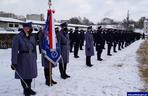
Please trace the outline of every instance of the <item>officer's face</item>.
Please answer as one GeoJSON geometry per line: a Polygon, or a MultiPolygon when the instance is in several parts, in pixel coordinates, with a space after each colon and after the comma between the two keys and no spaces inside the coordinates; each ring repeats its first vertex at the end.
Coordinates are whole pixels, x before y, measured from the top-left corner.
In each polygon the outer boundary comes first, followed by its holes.
{"type": "Polygon", "coordinates": [[[26,33],[30,31],[30,27],[24,27],[23,29],[25,33],[26,31],[26,33]]]}

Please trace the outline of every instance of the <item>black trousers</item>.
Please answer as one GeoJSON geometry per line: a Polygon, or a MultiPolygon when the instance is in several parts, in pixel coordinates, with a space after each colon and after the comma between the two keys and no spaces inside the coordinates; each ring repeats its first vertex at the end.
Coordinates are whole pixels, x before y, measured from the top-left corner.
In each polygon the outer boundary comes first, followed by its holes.
{"type": "Polygon", "coordinates": [[[101,59],[102,48],[101,50],[101,48],[97,50],[97,59],[101,59]]]}
{"type": "Polygon", "coordinates": [[[91,56],[86,56],[86,65],[91,65],[91,56]]]}
{"type": "Polygon", "coordinates": [[[128,46],[128,42],[126,40],[125,45],[126,48],[128,46]]]}
{"type": "Polygon", "coordinates": [[[24,90],[28,88],[27,87],[28,86],[31,90],[31,87],[32,79],[24,79],[22,81],[21,79],[20,82],[21,80],[21,84],[24,90]],[[24,80],[25,82],[26,83],[23,82],[23,81],[24,80]],[[27,86],[24,84],[27,83],[25,84],[27,84],[27,86]]]}
{"type": "Polygon", "coordinates": [[[70,52],[72,52],[73,46],[73,42],[71,40],[70,42],[70,52]]]}
{"type": "Polygon", "coordinates": [[[124,41],[122,41],[121,46],[123,49],[124,47],[124,41]]]}
{"type": "Polygon", "coordinates": [[[63,63],[59,63],[59,68],[61,76],[62,76],[66,75],[67,63],[61,64],[63,63]]]}
{"type": "Polygon", "coordinates": [[[108,55],[112,54],[110,53],[112,45],[110,44],[108,44],[107,55],[108,55]]]}
{"type": "Polygon", "coordinates": [[[74,57],[77,57],[78,56],[79,46],[80,45],[76,44],[74,46],[74,57]]]}
{"type": "Polygon", "coordinates": [[[121,50],[121,42],[119,40],[118,46],[118,50],[121,50]]]}
{"type": "Polygon", "coordinates": [[[83,50],[83,45],[84,45],[82,40],[81,42],[80,40],[80,50],[83,50]]]}
{"type": "Polygon", "coordinates": [[[48,68],[44,68],[44,72],[45,80],[46,83],[49,83],[51,77],[52,80],[52,67],[51,70],[48,68]],[[51,72],[51,73],[50,74],[50,72],[51,72]],[[51,75],[51,76],[50,77],[50,75],[51,75]]]}
{"type": "Polygon", "coordinates": [[[118,43],[114,42],[113,49],[114,52],[116,52],[116,48],[117,44],[118,43]]]}
{"type": "Polygon", "coordinates": [[[103,49],[105,49],[105,40],[103,43],[103,49]]]}

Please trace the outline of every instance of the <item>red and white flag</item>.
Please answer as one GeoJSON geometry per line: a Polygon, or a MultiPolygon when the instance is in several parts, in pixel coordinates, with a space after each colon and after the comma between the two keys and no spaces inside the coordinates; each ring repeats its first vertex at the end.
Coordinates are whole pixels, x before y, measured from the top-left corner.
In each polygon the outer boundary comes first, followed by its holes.
{"type": "Polygon", "coordinates": [[[49,21],[48,25],[49,23],[49,30],[48,34],[49,40],[49,45],[51,50],[55,50],[56,49],[56,45],[57,41],[55,31],[55,25],[53,16],[54,10],[50,10],[52,9],[48,10],[48,15],[49,21]]]}

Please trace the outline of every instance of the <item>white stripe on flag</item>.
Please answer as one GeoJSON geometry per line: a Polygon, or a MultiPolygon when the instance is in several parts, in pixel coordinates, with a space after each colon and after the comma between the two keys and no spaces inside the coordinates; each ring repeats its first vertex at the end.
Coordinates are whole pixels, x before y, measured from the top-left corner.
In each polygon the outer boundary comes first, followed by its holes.
{"type": "Polygon", "coordinates": [[[55,27],[54,17],[53,14],[55,13],[52,13],[52,42],[53,40],[52,45],[53,43],[52,47],[54,47],[51,49],[56,49],[56,42],[57,44],[56,40],[55,27]]]}

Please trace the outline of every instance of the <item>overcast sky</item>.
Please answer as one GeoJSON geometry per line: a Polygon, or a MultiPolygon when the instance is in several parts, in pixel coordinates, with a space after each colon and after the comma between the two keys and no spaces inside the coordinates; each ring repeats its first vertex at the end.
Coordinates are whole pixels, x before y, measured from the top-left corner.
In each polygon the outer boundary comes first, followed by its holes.
{"type": "MultiPolygon", "coordinates": [[[[145,16],[147,17],[148,15],[148,0],[52,0],[53,4],[53,9],[56,11],[55,16],[56,19],[67,19],[71,17],[77,16],[86,17],[96,23],[97,22],[101,20],[102,18],[107,17],[120,21],[124,19],[126,17],[128,9],[130,12],[130,18],[135,19],[133,20],[138,20],[140,17],[145,16]]],[[[18,15],[35,14],[33,13],[39,14],[41,13],[46,14],[48,7],[48,0],[0,0],[0,11],[3,11],[15,13],[18,15]]]]}

